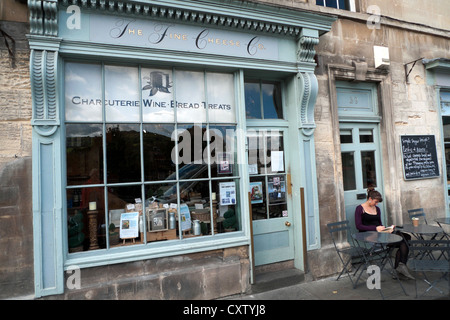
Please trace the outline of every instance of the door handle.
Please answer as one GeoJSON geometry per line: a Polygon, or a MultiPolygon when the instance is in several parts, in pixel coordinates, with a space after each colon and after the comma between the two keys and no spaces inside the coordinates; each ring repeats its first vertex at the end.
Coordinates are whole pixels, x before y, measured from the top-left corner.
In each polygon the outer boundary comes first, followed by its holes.
{"type": "Polygon", "coordinates": [[[285,226],[290,227],[291,225],[292,224],[288,221],[286,221],[285,224],[285,226]]]}

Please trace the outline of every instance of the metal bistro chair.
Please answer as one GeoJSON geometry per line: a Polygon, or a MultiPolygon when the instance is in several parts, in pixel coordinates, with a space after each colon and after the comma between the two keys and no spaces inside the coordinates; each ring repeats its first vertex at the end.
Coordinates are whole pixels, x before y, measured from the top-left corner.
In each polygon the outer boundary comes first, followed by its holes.
{"type": "Polygon", "coordinates": [[[426,215],[423,208],[415,208],[417,209],[412,209],[408,210],[409,217],[410,219],[418,217],[416,218],[418,218],[422,217],[427,225],[428,223],[426,219],[426,215]]]}
{"type": "MultiPolygon", "coordinates": [[[[429,286],[421,296],[425,294],[433,288],[443,294],[443,292],[435,285],[445,278],[448,282],[448,293],[450,297],[450,255],[450,241],[446,240],[411,240],[409,243],[409,247],[413,257],[413,259],[409,259],[408,264],[409,268],[416,273],[422,273],[425,281],[429,286]],[[441,274],[442,275],[437,279],[432,282],[426,274],[432,272],[441,274]],[[439,255],[446,258],[444,259],[437,259],[432,257],[439,255]]],[[[418,280],[416,275],[415,286],[416,298],[418,298],[417,282],[418,280]]]]}
{"type": "Polygon", "coordinates": [[[359,265],[353,275],[354,277],[360,268],[364,264],[363,257],[363,252],[361,248],[355,246],[352,239],[350,246],[344,247],[339,247],[337,244],[337,232],[347,232],[347,234],[350,234],[351,230],[348,219],[343,221],[335,222],[327,224],[327,226],[334,244],[337,254],[343,265],[343,268],[336,280],[336,281],[340,279],[344,272],[346,273],[354,286],[356,285],[353,280],[350,271],[349,267],[353,264],[352,261],[356,261],[359,265]]]}

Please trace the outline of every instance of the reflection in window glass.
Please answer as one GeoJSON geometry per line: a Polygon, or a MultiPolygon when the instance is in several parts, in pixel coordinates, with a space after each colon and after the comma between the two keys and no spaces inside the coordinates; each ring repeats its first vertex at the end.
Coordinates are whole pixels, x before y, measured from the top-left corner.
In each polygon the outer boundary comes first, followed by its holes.
{"type": "Polygon", "coordinates": [[[101,80],[102,74],[101,69],[101,65],[97,64],[69,63],[65,63],[65,111],[66,121],[94,122],[98,122],[102,121],[102,93],[101,80]]]}
{"type": "Polygon", "coordinates": [[[66,124],[66,156],[67,184],[70,185],[96,184],[103,183],[103,146],[102,137],[103,133],[101,124],[66,124]]]}
{"type": "Polygon", "coordinates": [[[106,120],[108,122],[114,122],[123,121],[132,122],[139,121],[140,117],[139,89],[138,68],[134,67],[108,66],[105,66],[105,98],[106,120]]]}
{"type": "Polygon", "coordinates": [[[220,123],[236,123],[235,111],[236,107],[235,105],[234,82],[234,78],[233,74],[217,73],[206,73],[207,81],[207,98],[209,122],[220,123]],[[222,94],[227,91],[226,95],[222,94]]]}
{"type": "Polygon", "coordinates": [[[204,74],[203,72],[186,71],[177,70],[175,71],[176,87],[176,107],[177,121],[179,122],[200,123],[206,123],[205,93],[204,74]]]}
{"type": "Polygon", "coordinates": [[[261,87],[262,89],[262,93],[264,113],[264,119],[283,119],[282,107],[281,100],[281,88],[279,83],[262,83],[261,87]]]}
{"type": "Polygon", "coordinates": [[[369,143],[374,142],[373,135],[373,130],[371,129],[363,130],[365,129],[361,129],[359,130],[360,138],[360,143],[369,143]]]}
{"type": "Polygon", "coordinates": [[[247,119],[283,119],[283,113],[281,99],[281,87],[280,83],[262,81],[264,82],[250,80],[246,80],[245,85],[245,92],[246,114],[247,119]]]}
{"type": "Polygon", "coordinates": [[[173,86],[172,71],[164,69],[153,69],[141,68],[141,84],[143,116],[143,121],[155,123],[162,122],[174,122],[173,94],[173,86]]]}
{"type": "Polygon", "coordinates": [[[245,81],[245,95],[246,117],[248,119],[262,119],[261,101],[260,86],[258,82],[245,81]]]}
{"type": "Polygon", "coordinates": [[[175,172],[176,170],[174,162],[172,160],[172,152],[175,147],[175,143],[171,138],[172,133],[175,129],[175,126],[171,124],[163,125],[165,124],[143,124],[143,142],[144,164],[144,181],[172,180],[176,180],[176,176],[175,172]]]}
{"type": "Polygon", "coordinates": [[[139,218],[143,216],[143,208],[142,201],[138,204],[136,204],[136,198],[141,199],[141,185],[134,185],[132,186],[117,186],[108,188],[108,229],[109,247],[119,247],[123,245],[122,239],[126,239],[128,234],[131,231],[137,230],[137,237],[134,243],[139,243],[142,241],[140,233],[142,225],[139,218]],[[125,219],[124,213],[131,213],[133,212],[137,212],[137,219],[125,219]]]}
{"type": "Polygon", "coordinates": [[[108,124],[106,127],[106,142],[107,166],[108,170],[107,179],[107,183],[133,182],[137,182],[141,181],[140,149],[140,144],[139,125],[135,124],[108,124]]]}
{"type": "Polygon", "coordinates": [[[377,185],[376,176],[375,155],[374,151],[365,151],[361,152],[361,165],[363,177],[363,186],[366,190],[369,187],[376,187],[377,185]]]}
{"type": "Polygon", "coordinates": [[[242,230],[239,191],[239,173],[237,164],[234,74],[165,69],[116,66],[103,66],[99,64],[67,63],[66,68],[66,157],[67,187],[66,191],[70,252],[115,248],[129,245],[151,243],[155,241],[182,239],[200,235],[211,236],[225,232],[242,230]],[[201,225],[201,233],[194,235],[192,224],[197,219],[201,225]],[[138,235],[127,239],[129,234],[138,230],[138,235]],[[95,210],[91,208],[90,203],[95,203],[95,210]],[[120,235],[120,227],[126,232],[120,235]],[[182,211],[179,205],[189,211],[182,211]],[[80,244],[76,250],[71,247],[80,244]]]}
{"type": "Polygon", "coordinates": [[[209,126],[209,142],[210,140],[209,148],[211,163],[211,177],[237,176],[239,175],[237,162],[236,127],[234,126],[217,126],[209,126]]]}
{"type": "Polygon", "coordinates": [[[340,132],[340,142],[343,143],[353,143],[352,132],[352,130],[350,129],[341,129],[340,132]]]}
{"type": "Polygon", "coordinates": [[[354,154],[352,153],[343,153],[341,154],[342,160],[343,180],[344,184],[344,191],[351,190],[355,190],[356,188],[355,169],[354,158],[354,154]]]}

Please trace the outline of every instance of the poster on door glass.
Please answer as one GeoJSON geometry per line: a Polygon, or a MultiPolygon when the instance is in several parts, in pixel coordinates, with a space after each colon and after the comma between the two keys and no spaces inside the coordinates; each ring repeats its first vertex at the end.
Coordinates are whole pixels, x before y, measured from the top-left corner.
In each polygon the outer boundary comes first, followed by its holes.
{"type": "Polygon", "coordinates": [[[105,102],[106,122],[134,121],[133,122],[139,121],[140,117],[139,89],[138,72],[138,68],[134,67],[113,66],[107,65],[105,68],[105,102]]]}
{"type": "Polygon", "coordinates": [[[268,179],[268,187],[269,199],[270,203],[286,202],[286,190],[285,177],[283,176],[269,176],[268,179]]]}
{"type": "Polygon", "coordinates": [[[170,122],[174,122],[173,93],[173,84],[172,71],[168,69],[155,69],[141,68],[141,82],[143,117],[144,122],[158,123],[163,122],[165,123],[170,122]]]}
{"type": "Polygon", "coordinates": [[[262,182],[250,182],[250,186],[251,202],[252,204],[263,203],[263,191],[262,182]]]}
{"type": "Polygon", "coordinates": [[[102,122],[102,108],[101,65],[97,64],[75,63],[65,63],[65,115],[66,121],[89,122],[102,122]]]}

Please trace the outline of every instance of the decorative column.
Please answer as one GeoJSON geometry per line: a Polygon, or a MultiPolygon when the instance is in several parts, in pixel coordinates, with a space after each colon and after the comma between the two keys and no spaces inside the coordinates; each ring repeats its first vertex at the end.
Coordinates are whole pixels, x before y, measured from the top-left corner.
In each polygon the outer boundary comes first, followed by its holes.
{"type": "Polygon", "coordinates": [[[30,34],[28,38],[31,51],[30,60],[30,76],[32,100],[32,157],[33,221],[35,292],[36,297],[47,295],[62,293],[64,285],[63,256],[63,224],[62,203],[63,195],[62,184],[61,143],[62,138],[60,132],[60,114],[58,80],[58,53],[61,39],[57,38],[57,0],[29,0],[28,5],[30,12],[30,34]]]}
{"type": "Polygon", "coordinates": [[[298,62],[302,71],[297,74],[297,86],[299,94],[297,103],[299,107],[298,116],[298,124],[300,159],[301,185],[304,186],[304,198],[305,210],[304,215],[306,235],[306,247],[309,249],[318,249],[320,246],[320,227],[317,180],[315,153],[314,132],[316,127],[314,117],[314,111],[318,90],[318,82],[314,73],[315,65],[315,47],[319,42],[318,30],[307,29],[303,28],[298,39],[298,62]]]}

